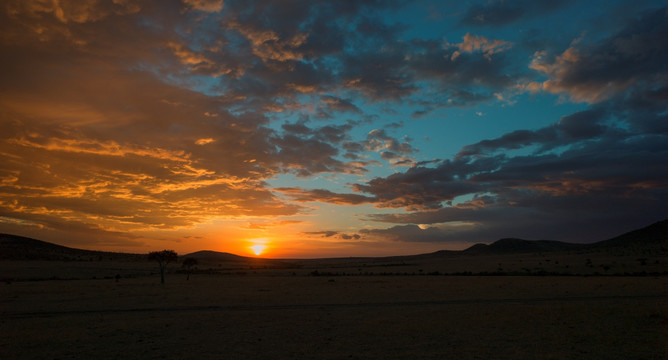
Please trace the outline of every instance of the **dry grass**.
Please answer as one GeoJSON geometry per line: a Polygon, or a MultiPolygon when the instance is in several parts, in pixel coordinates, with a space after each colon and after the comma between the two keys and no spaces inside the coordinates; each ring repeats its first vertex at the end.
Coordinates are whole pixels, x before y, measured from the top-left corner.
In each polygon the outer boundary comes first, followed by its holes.
{"type": "Polygon", "coordinates": [[[43,359],[94,358],[103,359],[183,359],[187,358],[238,359],[627,359],[667,359],[666,343],[668,323],[666,277],[537,277],[368,276],[312,277],[299,273],[295,276],[268,270],[249,272],[245,275],[194,275],[188,282],[182,274],[170,274],[164,286],[159,285],[159,275],[132,278],[58,281],[23,281],[0,285],[0,359],[43,359]]]}

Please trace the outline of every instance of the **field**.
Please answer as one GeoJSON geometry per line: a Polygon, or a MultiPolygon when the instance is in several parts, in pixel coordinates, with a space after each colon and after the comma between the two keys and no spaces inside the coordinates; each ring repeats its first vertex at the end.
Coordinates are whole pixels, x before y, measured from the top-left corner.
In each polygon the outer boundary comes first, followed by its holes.
{"type": "Polygon", "coordinates": [[[468,251],[376,258],[300,259],[261,259],[204,251],[188,255],[198,262],[188,281],[182,265],[184,257],[169,266],[165,284],[161,284],[157,263],[148,261],[146,255],[90,252],[8,235],[0,236],[0,359],[493,359],[668,359],[668,222],[662,222],[609,240],[586,246],[506,239],[487,246],[477,246],[468,251]]]}
{"type": "Polygon", "coordinates": [[[152,264],[114,265],[108,263],[3,262],[4,270],[17,267],[33,275],[52,271],[56,263],[64,274],[74,274],[82,265],[99,267],[99,277],[71,276],[80,280],[8,281],[0,285],[0,359],[668,359],[667,276],[429,276],[405,275],[312,276],[310,268],[297,271],[266,269],[195,274],[187,281],[185,274],[170,273],[162,286],[152,264]],[[122,273],[120,279],[102,276],[105,263],[109,273],[122,273]]]}

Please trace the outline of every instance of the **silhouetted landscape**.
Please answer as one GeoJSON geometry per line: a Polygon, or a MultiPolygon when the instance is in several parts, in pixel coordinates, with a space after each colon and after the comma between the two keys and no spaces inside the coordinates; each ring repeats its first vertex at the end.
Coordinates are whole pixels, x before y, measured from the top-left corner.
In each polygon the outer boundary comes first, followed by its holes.
{"type": "Polygon", "coordinates": [[[234,359],[347,358],[372,359],[441,358],[498,358],[502,359],[557,358],[663,359],[666,355],[667,310],[668,219],[611,239],[585,245],[543,240],[502,239],[487,245],[479,243],[461,251],[444,251],[408,256],[311,259],[273,259],[253,258],[215,251],[200,251],[179,256],[177,262],[167,263],[166,280],[161,286],[158,265],[144,254],[127,254],[75,249],[14,235],[0,235],[2,279],[2,312],[0,354],[4,358],[229,358],[234,359]],[[186,258],[192,266],[183,267],[186,258]]]}
{"type": "MultiPolygon", "coordinates": [[[[666,275],[668,271],[668,220],[663,220],[641,229],[629,232],[610,239],[588,244],[579,244],[548,240],[528,240],[505,238],[489,244],[479,243],[460,251],[444,250],[426,254],[384,257],[358,257],[311,259],[274,259],[247,257],[228,253],[205,250],[180,255],[180,261],[188,257],[198,261],[194,273],[225,274],[322,275],[500,275],[666,275]]],[[[114,270],[124,277],[150,276],[155,270],[144,254],[118,253],[76,249],[28,238],[5,234],[0,234],[0,259],[14,269],[4,269],[2,281],[54,279],[80,279],[115,276],[114,270]],[[20,261],[27,261],[31,272],[21,272],[20,261]],[[43,272],[39,273],[40,267],[34,266],[37,261],[44,262],[43,272]]],[[[170,272],[182,272],[180,266],[172,266],[170,272]]]]}

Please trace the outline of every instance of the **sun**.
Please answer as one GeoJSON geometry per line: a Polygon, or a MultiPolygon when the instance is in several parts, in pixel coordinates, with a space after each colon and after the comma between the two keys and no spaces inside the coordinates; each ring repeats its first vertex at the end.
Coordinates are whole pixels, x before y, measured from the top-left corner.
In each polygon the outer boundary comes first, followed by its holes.
{"type": "Polygon", "coordinates": [[[263,244],[255,244],[257,245],[250,246],[250,248],[256,256],[257,256],[261,255],[266,248],[267,246],[263,244]]]}

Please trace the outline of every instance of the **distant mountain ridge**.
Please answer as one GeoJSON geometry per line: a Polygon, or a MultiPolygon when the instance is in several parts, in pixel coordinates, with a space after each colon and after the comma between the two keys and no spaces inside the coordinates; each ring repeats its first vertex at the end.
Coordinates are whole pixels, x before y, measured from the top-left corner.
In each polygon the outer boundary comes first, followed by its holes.
{"type": "MultiPolygon", "coordinates": [[[[578,250],[588,250],[620,248],[637,248],[650,247],[664,249],[668,248],[668,219],[655,223],[643,228],[628,232],[610,239],[588,244],[579,244],[550,240],[526,240],[514,238],[504,238],[490,244],[476,244],[462,251],[443,250],[428,254],[401,256],[393,256],[388,258],[436,257],[459,254],[463,255],[533,253],[578,250]]],[[[67,247],[35,239],[9,234],[0,234],[0,260],[34,260],[87,261],[107,259],[114,260],[136,261],[146,259],[144,254],[119,253],[79,249],[67,247]]],[[[277,265],[289,265],[282,260],[247,257],[219,251],[203,250],[180,256],[194,258],[201,261],[254,262],[265,262],[277,265]]]]}
{"type": "Polygon", "coordinates": [[[472,254],[495,254],[528,253],[577,250],[612,248],[618,248],[639,247],[652,245],[668,247],[668,219],[655,223],[643,228],[631,231],[607,240],[586,244],[580,244],[549,240],[526,240],[514,238],[504,238],[490,244],[476,244],[462,251],[463,253],[472,254]]]}

